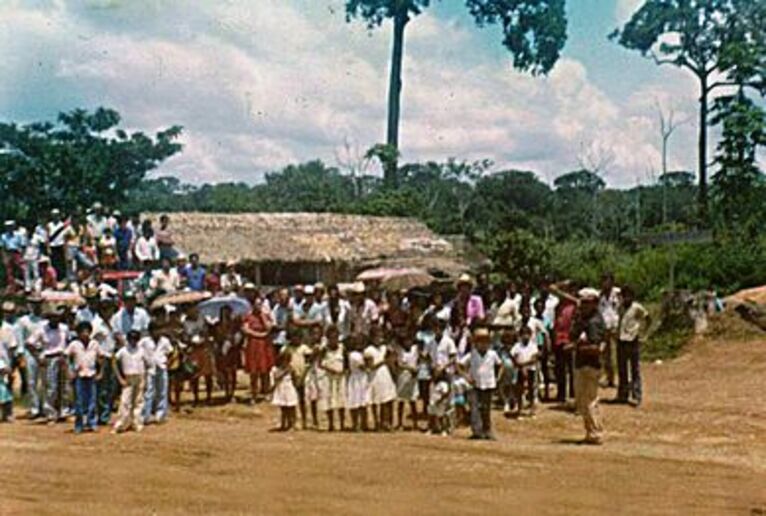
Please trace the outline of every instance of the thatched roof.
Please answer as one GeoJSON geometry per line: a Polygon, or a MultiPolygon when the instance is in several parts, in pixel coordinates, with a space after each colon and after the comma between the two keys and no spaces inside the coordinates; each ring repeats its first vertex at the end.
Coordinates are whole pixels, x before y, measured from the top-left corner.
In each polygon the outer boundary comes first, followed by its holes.
{"type": "MultiPolygon", "coordinates": [[[[458,258],[453,244],[430,231],[424,224],[414,219],[335,214],[291,213],[212,214],[208,213],[170,213],[171,225],[177,247],[187,253],[198,252],[202,261],[207,263],[230,260],[256,262],[342,262],[356,264],[394,260],[419,263],[426,266],[431,259],[448,272],[468,268],[458,258]]],[[[157,221],[159,214],[148,214],[147,217],[157,221]]]]}

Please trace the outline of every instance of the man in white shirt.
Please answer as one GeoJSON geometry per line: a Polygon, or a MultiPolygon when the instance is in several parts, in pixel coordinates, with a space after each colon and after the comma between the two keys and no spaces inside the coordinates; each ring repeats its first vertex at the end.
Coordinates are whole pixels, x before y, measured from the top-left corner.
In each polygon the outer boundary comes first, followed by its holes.
{"type": "Polygon", "coordinates": [[[236,262],[232,261],[228,261],[226,267],[226,271],[221,275],[220,284],[222,291],[227,294],[237,294],[243,287],[244,283],[241,275],[236,272],[236,262]]]}
{"type": "Polygon", "coordinates": [[[497,353],[490,348],[491,337],[488,328],[477,328],[472,335],[472,351],[461,360],[461,367],[467,372],[472,386],[471,417],[472,432],[471,439],[478,439],[495,440],[491,427],[491,409],[492,395],[497,385],[497,379],[496,370],[502,365],[502,361],[497,353]]]}
{"type": "Polygon", "coordinates": [[[611,388],[615,388],[615,376],[614,357],[616,347],[619,327],[619,315],[621,303],[620,289],[615,286],[614,277],[610,272],[603,275],[598,307],[606,327],[605,347],[602,354],[602,361],[607,387],[611,388]]]}
{"type": "Polygon", "coordinates": [[[66,388],[62,389],[62,367],[65,367],[64,355],[69,337],[69,328],[63,323],[64,309],[59,308],[48,314],[48,322],[37,336],[38,345],[41,350],[40,355],[46,371],[46,386],[43,407],[44,412],[49,422],[55,422],[62,418],[67,411],[67,401],[65,397],[66,388]]]}
{"type": "Polygon", "coordinates": [[[43,380],[40,375],[41,360],[40,353],[40,345],[38,338],[47,323],[42,314],[42,299],[37,296],[32,296],[28,298],[29,308],[29,313],[21,317],[16,324],[19,341],[26,364],[27,396],[28,415],[29,419],[35,419],[41,416],[42,411],[40,391],[43,386],[43,380]]]}
{"type": "Polygon", "coordinates": [[[72,363],[72,368],[76,376],[74,381],[75,391],[75,433],[80,434],[83,430],[94,432],[97,428],[97,422],[96,377],[103,358],[98,342],[91,338],[92,327],[90,322],[84,321],[77,325],[77,339],[73,340],[67,347],[65,353],[72,363]]]}
{"type": "Polygon", "coordinates": [[[134,292],[126,292],[123,297],[124,306],[115,313],[110,322],[110,325],[118,342],[123,341],[127,335],[129,331],[134,330],[144,335],[148,330],[150,318],[147,312],[144,308],[137,306],[136,296],[134,292]]]}
{"type": "Polygon", "coordinates": [[[642,385],[640,369],[640,348],[645,335],[651,324],[651,318],[648,310],[636,301],[634,292],[631,287],[625,286],[622,290],[623,311],[620,322],[619,331],[619,340],[617,346],[617,355],[619,384],[616,402],[621,403],[630,403],[631,399],[635,407],[641,406],[642,398],[642,385]]]}
{"type": "Polygon", "coordinates": [[[165,258],[161,260],[161,268],[157,270],[153,271],[150,281],[150,287],[156,294],[169,293],[173,293],[180,289],[181,282],[180,280],[180,276],[177,269],[172,267],[169,259],[165,258]]]}
{"type": "Polygon", "coordinates": [[[100,425],[108,425],[110,421],[115,397],[117,392],[117,380],[113,368],[112,359],[116,350],[116,339],[110,322],[116,310],[116,302],[109,300],[101,300],[96,314],[92,322],[92,338],[98,342],[101,352],[105,360],[102,365],[101,374],[97,384],[98,421],[100,425]]]}
{"type": "Polygon", "coordinates": [[[47,224],[48,246],[50,253],[51,263],[60,279],[67,277],[66,256],[66,240],[71,227],[68,221],[62,220],[61,213],[58,209],[51,210],[51,221],[47,224]]]}

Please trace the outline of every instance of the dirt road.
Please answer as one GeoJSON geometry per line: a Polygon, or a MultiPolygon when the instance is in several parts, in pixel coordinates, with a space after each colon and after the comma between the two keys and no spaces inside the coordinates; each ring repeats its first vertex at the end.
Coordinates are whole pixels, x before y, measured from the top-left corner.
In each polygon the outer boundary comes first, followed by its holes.
{"type": "Polygon", "coordinates": [[[269,407],[228,406],[198,409],[192,414],[178,416],[165,426],[147,428],[142,434],[74,436],[68,426],[33,425],[23,421],[0,427],[0,514],[187,514],[191,513],[256,514],[588,514],[766,514],[766,342],[708,343],[696,344],[690,352],[675,361],[644,367],[647,401],[641,409],[611,405],[603,406],[608,433],[606,446],[595,448],[570,444],[583,435],[579,418],[548,407],[535,420],[507,421],[494,414],[499,442],[466,441],[464,431],[454,438],[433,437],[411,432],[390,434],[268,433],[277,414],[269,407]]]}

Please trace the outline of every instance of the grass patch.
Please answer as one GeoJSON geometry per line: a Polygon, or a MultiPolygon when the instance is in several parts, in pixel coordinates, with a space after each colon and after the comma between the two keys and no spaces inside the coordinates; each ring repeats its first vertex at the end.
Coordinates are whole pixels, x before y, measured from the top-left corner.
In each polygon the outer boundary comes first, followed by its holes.
{"type": "Polygon", "coordinates": [[[680,355],[683,349],[694,335],[693,329],[673,329],[655,332],[648,338],[641,351],[643,360],[648,361],[673,359],[680,355]]]}

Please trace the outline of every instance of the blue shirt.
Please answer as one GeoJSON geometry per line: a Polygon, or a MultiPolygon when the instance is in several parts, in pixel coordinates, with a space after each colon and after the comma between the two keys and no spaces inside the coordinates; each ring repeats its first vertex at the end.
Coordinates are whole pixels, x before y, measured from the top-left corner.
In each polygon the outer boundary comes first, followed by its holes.
{"type": "Polygon", "coordinates": [[[118,250],[122,252],[129,250],[133,235],[132,230],[128,227],[123,228],[121,227],[117,227],[114,232],[114,235],[116,242],[118,250]]]}
{"type": "Polygon", "coordinates": [[[0,238],[0,242],[2,242],[2,248],[10,252],[20,252],[24,246],[24,242],[22,236],[15,232],[4,232],[0,238]]]}
{"type": "Polygon", "coordinates": [[[206,273],[205,269],[201,266],[199,266],[194,270],[191,265],[187,265],[184,272],[184,275],[187,279],[187,284],[190,289],[196,291],[203,291],[205,288],[205,277],[206,273]]]}

